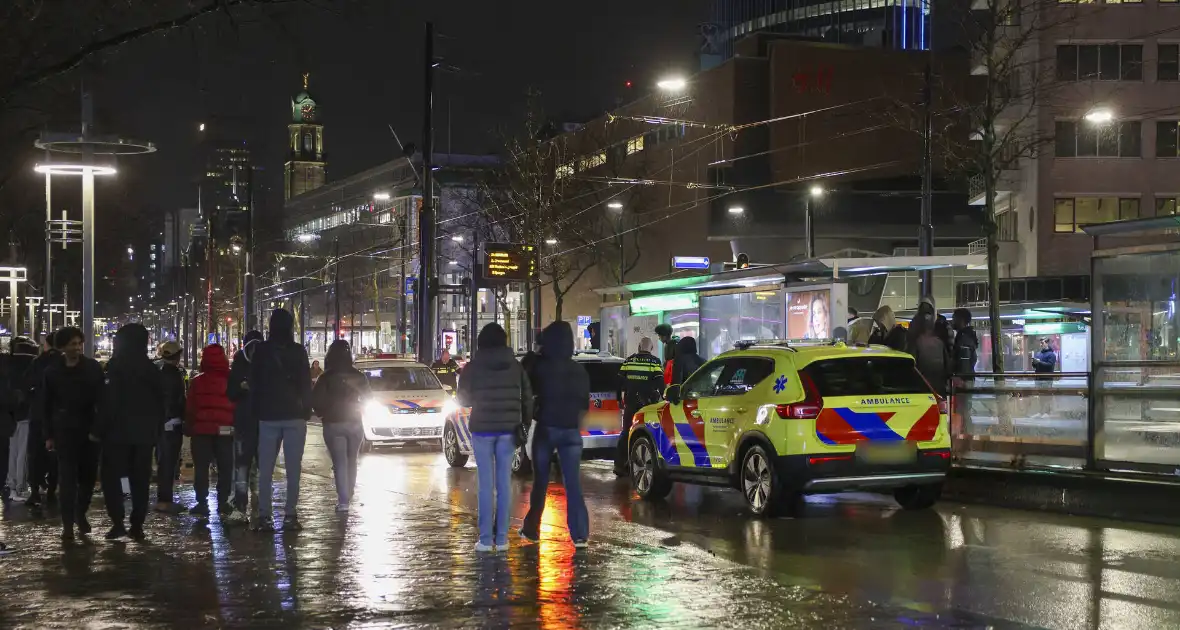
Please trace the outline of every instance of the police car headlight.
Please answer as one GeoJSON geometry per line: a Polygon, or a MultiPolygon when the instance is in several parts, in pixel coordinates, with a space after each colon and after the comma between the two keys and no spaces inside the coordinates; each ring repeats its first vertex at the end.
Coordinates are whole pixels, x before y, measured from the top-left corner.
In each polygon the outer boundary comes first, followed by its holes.
{"type": "Polygon", "coordinates": [[[448,398],[442,406],[442,416],[444,419],[459,411],[460,407],[456,401],[452,398],[448,398]]]}
{"type": "Polygon", "coordinates": [[[376,401],[372,401],[367,402],[363,410],[362,420],[365,425],[370,426],[387,426],[392,424],[394,420],[393,415],[387,406],[376,401]]]}

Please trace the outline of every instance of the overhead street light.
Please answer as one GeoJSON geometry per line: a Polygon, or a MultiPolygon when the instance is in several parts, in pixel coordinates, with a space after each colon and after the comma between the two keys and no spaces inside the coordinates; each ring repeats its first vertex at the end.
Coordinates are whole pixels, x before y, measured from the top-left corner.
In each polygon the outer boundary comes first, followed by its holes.
{"type": "Polygon", "coordinates": [[[462,235],[455,235],[451,237],[451,240],[455,242],[463,242],[464,238],[462,235]]]}
{"type": "Polygon", "coordinates": [[[732,215],[740,215],[744,213],[744,208],[741,206],[730,206],[728,209],[728,213],[732,215]]]}
{"type": "Polygon", "coordinates": [[[319,238],[319,234],[309,233],[306,233],[298,235],[297,240],[302,243],[308,243],[319,238]]]}
{"type": "Polygon", "coordinates": [[[390,194],[386,192],[378,192],[374,193],[373,197],[375,200],[384,201],[390,199],[390,194]]]}
{"type": "Polygon", "coordinates": [[[607,203],[607,207],[614,210],[621,210],[623,207],[623,203],[619,201],[612,201],[607,203]]]}
{"type": "Polygon", "coordinates": [[[681,77],[670,77],[657,82],[657,86],[660,90],[670,92],[677,92],[683,90],[687,85],[687,81],[681,77]]]}
{"type": "Polygon", "coordinates": [[[822,197],[826,192],[824,188],[817,184],[813,184],[809,189],[809,193],[811,197],[816,198],[822,197]]]}
{"type": "Polygon", "coordinates": [[[1113,121],[1114,115],[1110,109],[1104,108],[1098,108],[1092,110],[1085,114],[1084,119],[1088,122],[1096,124],[1103,124],[1113,121]]]}
{"type": "Polygon", "coordinates": [[[555,238],[548,238],[545,240],[545,244],[548,245],[552,246],[557,244],[558,240],[555,238]]]}

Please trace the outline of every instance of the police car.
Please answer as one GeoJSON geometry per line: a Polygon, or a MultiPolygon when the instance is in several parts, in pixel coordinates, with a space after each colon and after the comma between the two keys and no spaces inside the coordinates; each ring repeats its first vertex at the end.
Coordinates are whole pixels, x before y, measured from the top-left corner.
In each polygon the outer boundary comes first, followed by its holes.
{"type": "MultiPolygon", "coordinates": [[[[572,357],[585,368],[590,378],[591,395],[588,412],[581,421],[581,431],[583,446],[583,459],[613,459],[616,446],[621,433],[621,415],[618,398],[618,372],[624,360],[604,352],[579,352],[572,357]]],[[[446,423],[443,435],[443,451],[446,461],[453,467],[464,467],[473,453],[471,433],[468,424],[470,408],[463,408],[446,423]]],[[[531,473],[531,465],[524,448],[517,448],[512,464],[513,473],[520,475],[531,473]]]]}
{"type": "Polygon", "coordinates": [[[852,491],[889,492],[904,509],[923,509],[937,502],[951,459],[947,401],[938,396],[917,371],[912,356],[883,347],[856,347],[833,341],[807,345],[771,340],[746,343],[707,362],[681,385],[668,388],[664,401],[644,407],[636,415],[629,437],[630,471],[633,488],[644,500],[666,497],[675,482],[728,486],[741,490],[754,515],[770,515],[792,505],[800,495],[852,491]]]}
{"type": "Polygon", "coordinates": [[[373,445],[418,442],[440,442],[443,437],[443,428],[447,417],[458,410],[458,405],[427,366],[410,360],[396,359],[364,359],[356,362],[354,367],[366,375],[372,392],[372,397],[365,405],[362,417],[364,432],[364,448],[368,451],[373,445]]]}

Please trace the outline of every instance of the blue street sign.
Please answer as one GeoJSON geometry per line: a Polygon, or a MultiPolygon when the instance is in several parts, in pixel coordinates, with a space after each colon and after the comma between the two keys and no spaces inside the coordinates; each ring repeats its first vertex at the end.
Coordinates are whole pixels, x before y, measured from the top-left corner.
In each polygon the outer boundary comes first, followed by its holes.
{"type": "Polygon", "coordinates": [[[674,256],[672,259],[672,269],[679,269],[709,270],[710,260],[708,257],[693,256],[674,256]]]}
{"type": "Polygon", "coordinates": [[[413,287],[416,281],[416,277],[407,277],[406,280],[406,290],[405,288],[406,295],[413,295],[414,293],[413,287]]]}
{"type": "Polygon", "coordinates": [[[579,315],[577,318],[577,326],[588,326],[592,321],[592,317],[588,316],[579,315]]]}
{"type": "Polygon", "coordinates": [[[207,345],[212,345],[218,343],[218,333],[209,333],[207,339],[207,345]]]}

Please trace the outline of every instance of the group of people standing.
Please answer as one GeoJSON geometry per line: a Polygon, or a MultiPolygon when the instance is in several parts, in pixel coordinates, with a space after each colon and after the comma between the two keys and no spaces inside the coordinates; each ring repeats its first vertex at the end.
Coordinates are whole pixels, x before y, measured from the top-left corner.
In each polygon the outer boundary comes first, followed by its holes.
{"type": "Polygon", "coordinates": [[[62,328],[46,338],[52,340],[39,356],[29,341],[17,337],[0,365],[0,383],[7,384],[0,393],[0,453],[10,453],[3,442],[28,439],[27,480],[16,470],[8,470],[8,491],[31,506],[40,505],[42,488],[47,502],[58,501],[63,542],[92,532],[87,514],[97,483],[101,488],[111,527],[105,538],[143,540],[154,461],[157,513],[175,514],[185,510],[175,500],[183,439],[188,436],[195,468],[195,501],[187,511],[202,518],[209,515],[210,470],[216,468],[218,511],[224,523],[250,521],[257,530],[274,531],[271,509],[273,470],[282,447],[288,483],[283,528],[300,529],[296,513],[306,423],[311,415],[311,381],[306,350],[294,340],[292,314],[280,308],[271,315],[269,340],[256,331],[249,332],[231,364],[222,346],[215,344],[203,348],[199,372],[189,383],[180,365],[182,349],[175,341],[160,344],[155,362],[148,356],[149,332],[140,324],[126,324],[115,333],[113,353],[105,367],[84,354],[84,335],[78,328],[62,328]],[[125,512],[126,489],[131,499],[129,528],[125,512]]]}
{"type": "Polygon", "coordinates": [[[584,367],[574,360],[574,333],[568,322],[556,321],[541,331],[538,351],[531,352],[519,363],[507,342],[507,333],[496,323],[486,325],[477,336],[477,348],[471,361],[463,368],[458,380],[458,403],[471,409],[469,424],[478,471],[478,511],[479,539],[474,548],[481,552],[508,550],[508,531],[512,502],[510,481],[512,460],[517,449],[529,441],[534,480],[530,496],[530,506],[518,535],[524,540],[537,543],[546,502],[553,452],[557,455],[566,496],[567,524],[574,547],[584,548],[589,542],[589,517],[581,486],[580,468],[583,445],[579,426],[590,405],[590,378],[584,367]]]}

